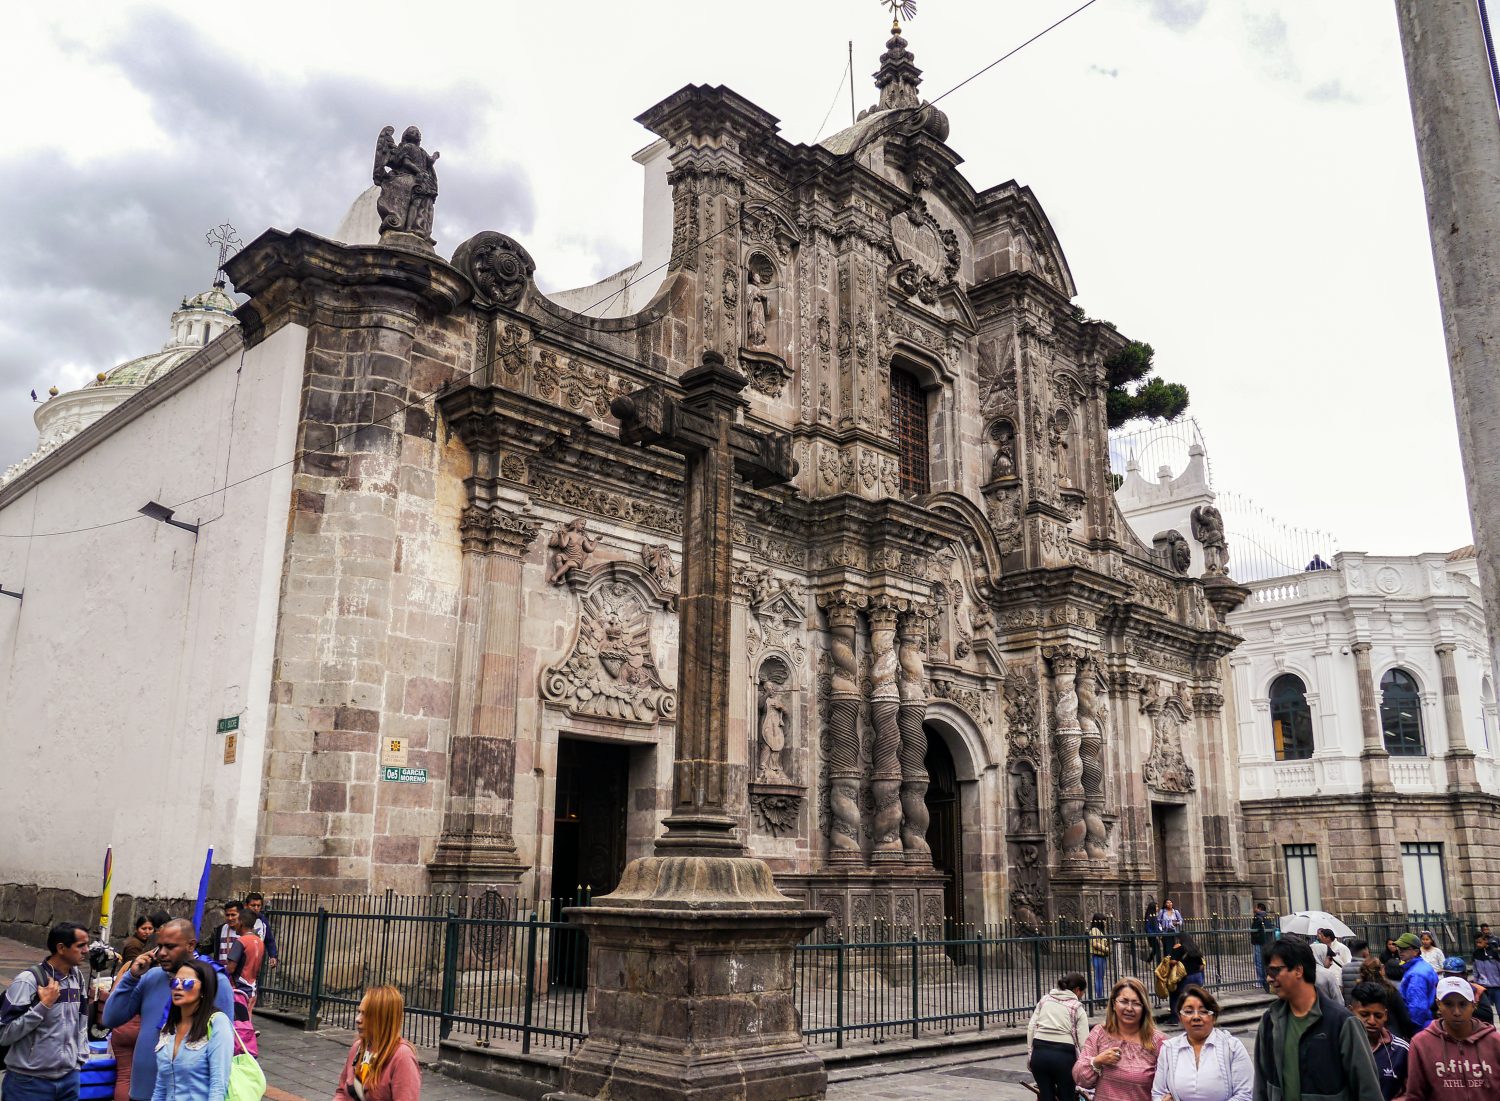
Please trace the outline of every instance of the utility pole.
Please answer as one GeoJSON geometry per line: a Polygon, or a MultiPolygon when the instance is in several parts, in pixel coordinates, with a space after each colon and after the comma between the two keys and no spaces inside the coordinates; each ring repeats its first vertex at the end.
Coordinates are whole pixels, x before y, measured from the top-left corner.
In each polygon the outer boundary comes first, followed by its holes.
{"type": "Polygon", "coordinates": [[[1500,117],[1479,4],[1474,0],[1395,0],[1423,182],[1483,598],[1486,607],[1492,667],[1500,653],[1500,451],[1500,117]]]}

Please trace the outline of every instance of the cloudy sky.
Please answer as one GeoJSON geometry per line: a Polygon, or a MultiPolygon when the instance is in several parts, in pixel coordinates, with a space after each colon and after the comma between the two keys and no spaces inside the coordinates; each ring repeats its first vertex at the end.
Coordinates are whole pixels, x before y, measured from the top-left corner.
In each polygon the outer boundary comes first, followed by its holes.
{"type": "MultiPolygon", "coordinates": [[[[586,284],[639,258],[641,170],[628,158],[651,139],[631,118],[685,83],[724,83],[776,115],[790,141],[810,141],[848,124],[847,41],[853,38],[857,105],[875,100],[871,77],[888,28],[878,0],[753,5],[694,0],[493,5],[446,2],[333,4],[262,1],[252,5],[152,4],[9,6],[0,91],[13,127],[0,150],[0,469],[33,446],[29,390],[76,386],[118,362],[161,345],[174,302],[208,285],[215,262],[202,234],[227,220],[248,240],[269,226],[330,232],[367,182],[375,135],[382,126],[416,123],[442,155],[437,234],[443,252],[487,227],[517,236],[535,257],[544,289],[586,284]]],[[[1189,386],[1219,487],[1251,497],[1286,523],[1333,530],[1344,548],[1396,553],[1449,548],[1471,541],[1415,150],[1393,5],[1363,0],[1100,0],[1076,19],[942,101],[967,178],[980,189],[1014,178],[1034,189],[1062,239],[1086,311],[1155,346],[1160,375],[1189,386]]],[[[906,32],[932,98],[1078,5],[1082,0],[922,0],[906,32]]]]}

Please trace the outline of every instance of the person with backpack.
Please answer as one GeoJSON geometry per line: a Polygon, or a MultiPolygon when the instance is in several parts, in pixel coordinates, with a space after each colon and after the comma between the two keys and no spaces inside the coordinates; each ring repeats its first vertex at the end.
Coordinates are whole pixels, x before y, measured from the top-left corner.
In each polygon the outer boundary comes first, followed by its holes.
{"type": "Polygon", "coordinates": [[[1264,948],[1275,939],[1275,928],[1264,902],[1255,902],[1251,925],[1250,940],[1257,985],[1264,991],[1269,992],[1265,974],[1264,948]]]}
{"type": "Polygon", "coordinates": [[[0,1049],[6,1071],[0,1090],[3,1101],[78,1101],[80,1069],[88,1057],[87,983],[81,968],[91,943],[87,930],[72,922],[54,924],[47,936],[48,957],[40,964],[29,968],[14,979],[0,1000],[0,1049]]]}
{"type": "MultiPolygon", "coordinates": [[[[192,923],[185,919],[172,919],[157,929],[157,948],[137,957],[116,983],[105,1005],[102,1023],[112,1029],[140,1016],[142,1037],[134,1049],[129,1091],[130,1101],[150,1101],[156,1084],[157,1061],[153,1043],[149,1042],[171,1009],[172,980],[184,963],[195,957],[196,937],[192,923]]],[[[227,978],[217,982],[212,998],[216,1010],[232,1021],[235,1013],[231,985],[227,978]]],[[[212,967],[213,961],[196,957],[212,967]]]]}

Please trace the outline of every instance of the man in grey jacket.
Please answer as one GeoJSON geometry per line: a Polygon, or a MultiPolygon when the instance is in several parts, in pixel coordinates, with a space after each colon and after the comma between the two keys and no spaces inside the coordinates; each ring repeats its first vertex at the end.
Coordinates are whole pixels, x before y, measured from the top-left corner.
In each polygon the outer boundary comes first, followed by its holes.
{"type": "Polygon", "coordinates": [[[7,1047],[5,1077],[0,1092],[4,1101],[76,1101],[79,1091],[79,1070],[88,1057],[86,981],[81,966],[87,954],[90,936],[80,925],[65,922],[54,925],[47,935],[48,958],[40,965],[22,972],[8,987],[0,1004],[0,1045],[7,1047]]]}
{"type": "Polygon", "coordinates": [[[1254,1054],[1255,1072],[1254,1101],[1384,1101],[1364,1025],[1337,1000],[1318,993],[1315,981],[1317,965],[1310,947],[1303,941],[1278,940],[1267,952],[1267,977],[1278,1000],[1264,1013],[1257,1031],[1254,1054]]]}

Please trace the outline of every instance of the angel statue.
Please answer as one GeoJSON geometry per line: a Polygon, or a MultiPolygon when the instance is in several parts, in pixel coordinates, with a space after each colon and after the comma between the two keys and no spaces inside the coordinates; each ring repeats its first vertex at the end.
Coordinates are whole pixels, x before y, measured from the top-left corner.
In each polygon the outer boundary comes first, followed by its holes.
{"type": "Polygon", "coordinates": [[[1203,546],[1205,562],[1205,576],[1227,576],[1229,557],[1223,519],[1219,510],[1211,504],[1193,508],[1190,518],[1193,537],[1203,546]]]}
{"type": "Polygon", "coordinates": [[[380,133],[375,154],[373,180],[380,188],[377,210],[381,218],[381,238],[391,233],[408,236],[421,245],[430,248],[435,244],[431,236],[434,203],[438,192],[435,165],[440,153],[427,154],[421,147],[421,131],[415,126],[406,127],[399,144],[394,139],[394,126],[385,126],[380,133]]]}

